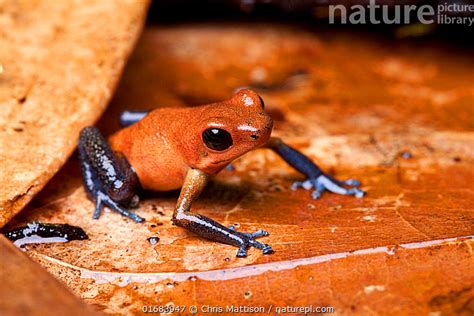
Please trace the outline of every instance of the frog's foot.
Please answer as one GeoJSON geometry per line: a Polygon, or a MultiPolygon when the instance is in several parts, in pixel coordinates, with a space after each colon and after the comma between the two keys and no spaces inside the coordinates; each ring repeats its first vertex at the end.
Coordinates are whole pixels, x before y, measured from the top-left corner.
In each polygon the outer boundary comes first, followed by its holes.
{"type": "Polygon", "coordinates": [[[111,210],[115,211],[124,216],[128,217],[138,223],[144,222],[145,219],[123,208],[116,202],[111,199],[107,194],[100,191],[96,191],[93,195],[96,203],[95,210],[93,217],[94,219],[98,219],[102,210],[103,206],[108,206],[111,210]]]}
{"type": "Polygon", "coordinates": [[[262,250],[264,255],[270,254],[274,252],[271,246],[267,244],[263,244],[255,240],[256,238],[269,236],[268,232],[264,230],[259,230],[255,232],[251,233],[245,233],[237,231],[234,225],[230,225],[229,229],[237,233],[243,240],[237,252],[237,257],[247,257],[247,248],[254,247],[258,249],[262,250]]]}
{"type": "Polygon", "coordinates": [[[329,176],[323,174],[315,178],[311,178],[301,182],[297,181],[292,184],[291,189],[295,190],[299,188],[302,188],[306,190],[314,189],[311,195],[313,199],[317,199],[321,197],[322,193],[327,190],[334,193],[346,195],[352,195],[359,198],[363,197],[365,194],[365,192],[358,188],[360,186],[360,182],[354,179],[351,179],[343,181],[336,180],[329,176]],[[349,186],[349,188],[345,188],[344,186],[349,186]]]}

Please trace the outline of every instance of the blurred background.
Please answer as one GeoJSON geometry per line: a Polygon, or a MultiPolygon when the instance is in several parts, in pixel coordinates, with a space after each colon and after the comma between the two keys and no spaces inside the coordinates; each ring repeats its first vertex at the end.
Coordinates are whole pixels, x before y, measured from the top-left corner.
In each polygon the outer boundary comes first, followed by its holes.
{"type": "MultiPolygon", "coordinates": [[[[220,21],[238,20],[243,21],[249,21],[262,20],[276,22],[286,22],[302,24],[312,27],[323,28],[329,26],[329,5],[344,5],[349,12],[350,7],[356,5],[366,6],[370,4],[370,0],[288,0],[284,1],[266,0],[244,0],[240,1],[234,0],[223,1],[219,0],[207,0],[203,1],[195,0],[166,0],[164,1],[153,1],[149,14],[148,23],[178,23],[209,20],[220,21]]],[[[440,13],[440,7],[445,6],[442,14],[451,17],[474,17],[474,8],[471,0],[434,0],[430,1],[422,0],[376,0],[375,4],[387,7],[388,17],[393,18],[396,10],[394,6],[405,6],[414,5],[418,8],[424,5],[432,6],[435,11],[435,23],[427,25],[421,23],[416,19],[416,10],[410,11],[410,21],[408,25],[371,24],[363,25],[359,24],[345,25],[346,28],[356,31],[376,32],[397,39],[417,38],[430,39],[436,38],[455,43],[464,47],[470,47],[474,45],[472,39],[474,23],[460,25],[453,22],[449,23],[436,18],[440,13]],[[461,6],[464,10],[458,10],[461,6]]],[[[381,7],[374,10],[376,19],[381,20],[383,13],[381,7]]],[[[340,17],[335,17],[335,24],[329,27],[333,28],[343,27],[340,23],[340,17]]]]}

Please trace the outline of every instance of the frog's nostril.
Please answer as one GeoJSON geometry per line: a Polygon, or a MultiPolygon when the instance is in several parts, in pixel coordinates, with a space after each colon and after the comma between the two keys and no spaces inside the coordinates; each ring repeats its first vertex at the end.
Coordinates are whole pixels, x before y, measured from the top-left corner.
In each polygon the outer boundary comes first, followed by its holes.
{"type": "Polygon", "coordinates": [[[258,135],[252,134],[251,137],[253,140],[257,140],[259,138],[258,135]]]}

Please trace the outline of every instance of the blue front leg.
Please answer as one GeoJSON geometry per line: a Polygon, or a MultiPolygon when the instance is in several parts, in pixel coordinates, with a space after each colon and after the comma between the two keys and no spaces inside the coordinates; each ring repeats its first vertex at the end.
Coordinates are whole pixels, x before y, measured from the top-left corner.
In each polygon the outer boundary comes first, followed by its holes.
{"type": "Polygon", "coordinates": [[[271,149],[284,159],[287,163],[307,177],[307,180],[300,182],[298,181],[293,183],[292,188],[294,190],[301,187],[307,190],[314,189],[311,196],[317,200],[326,189],[334,193],[348,195],[353,195],[360,198],[364,196],[365,192],[359,189],[360,183],[359,181],[352,179],[341,181],[334,178],[326,174],[313,162],[306,156],[300,152],[284,143],[280,138],[271,138],[266,146],[271,149]]]}

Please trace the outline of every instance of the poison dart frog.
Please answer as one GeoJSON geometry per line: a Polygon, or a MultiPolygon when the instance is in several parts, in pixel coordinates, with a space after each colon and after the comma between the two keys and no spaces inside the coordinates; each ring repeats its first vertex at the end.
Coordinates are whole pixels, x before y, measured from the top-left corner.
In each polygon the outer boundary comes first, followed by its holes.
{"type": "Polygon", "coordinates": [[[143,218],[126,209],[138,206],[139,199],[136,193],[140,188],[148,190],[167,191],[182,188],[171,220],[174,224],[210,240],[238,247],[237,257],[246,257],[248,248],[253,247],[262,250],[263,254],[273,253],[272,247],[255,239],[269,235],[267,231],[261,230],[251,233],[238,232],[234,226],[227,227],[209,218],[191,211],[191,205],[198,197],[211,178],[237,158],[252,150],[259,148],[267,148],[275,152],[287,163],[306,177],[306,181],[293,183],[293,188],[314,189],[311,196],[316,199],[326,190],[336,193],[362,197],[365,192],[359,189],[360,183],[356,180],[340,181],[325,173],[305,155],[286,144],[281,139],[271,136],[273,122],[270,116],[265,112],[263,99],[255,92],[248,89],[238,91],[230,100],[189,108],[161,108],[148,112],[123,112],[120,118],[121,123],[124,128],[113,134],[107,142],[96,127],[86,127],[81,132],[78,146],[84,183],[89,196],[96,203],[93,218],[98,219],[102,206],[107,206],[111,209],[138,222],[144,222],[143,218]]]}

